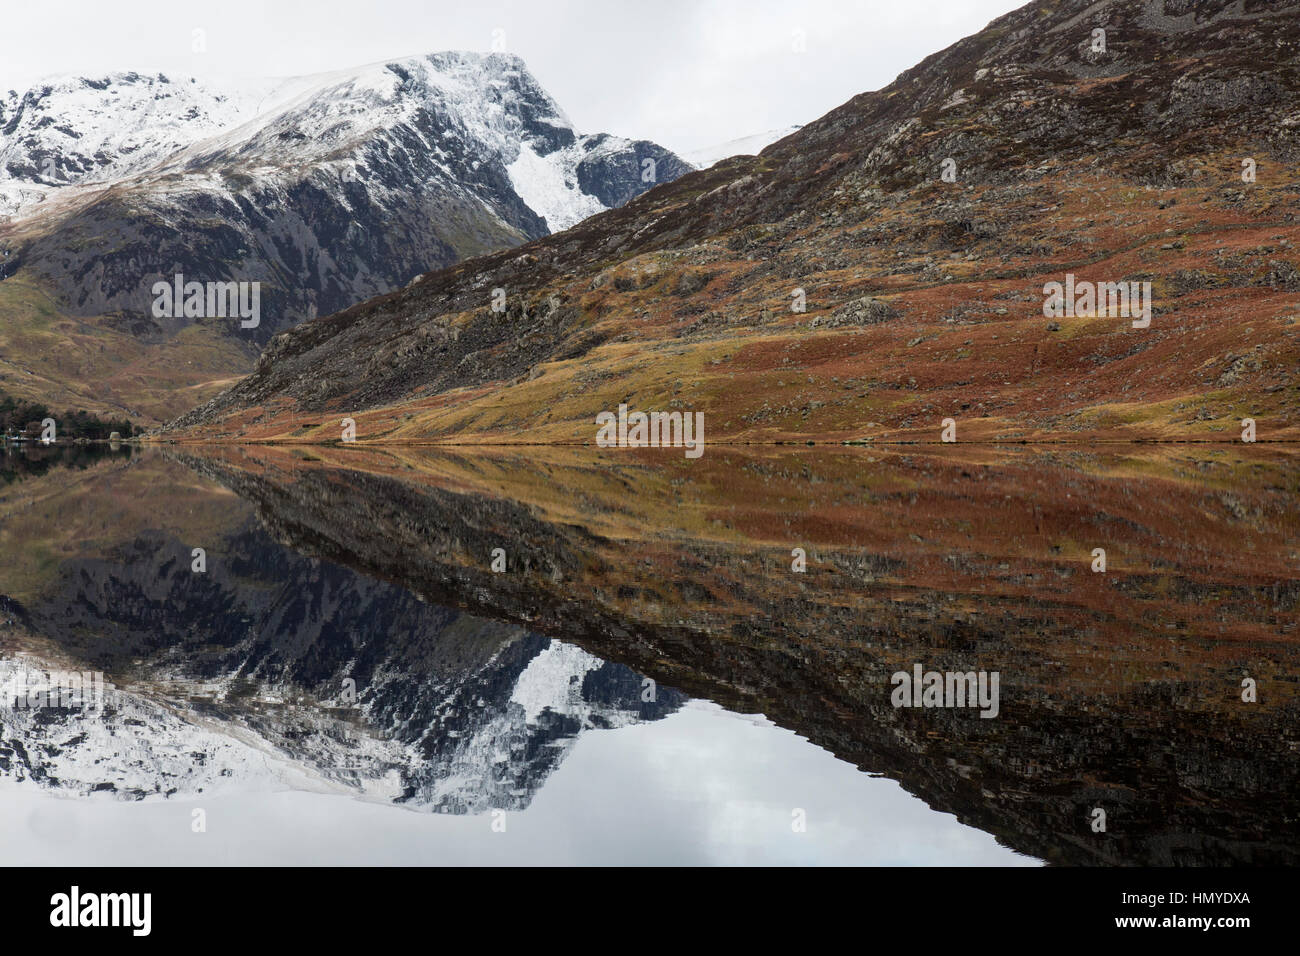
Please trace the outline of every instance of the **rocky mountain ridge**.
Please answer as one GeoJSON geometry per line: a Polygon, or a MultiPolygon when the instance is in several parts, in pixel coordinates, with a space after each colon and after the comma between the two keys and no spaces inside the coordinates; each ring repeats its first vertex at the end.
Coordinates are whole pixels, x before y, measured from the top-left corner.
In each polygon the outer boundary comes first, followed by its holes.
{"type": "Polygon", "coordinates": [[[294,79],[223,81],[131,73],[57,79],[0,99],[0,307],[9,319],[0,331],[0,376],[33,399],[49,400],[66,390],[139,416],[143,409],[179,402],[182,409],[249,369],[262,345],[279,330],[402,287],[424,272],[559,231],[691,169],[662,146],[600,134],[582,136],[517,56],[449,51],[294,79]],[[258,284],[256,325],[212,315],[156,314],[154,285],[181,275],[189,282],[258,284]]]}

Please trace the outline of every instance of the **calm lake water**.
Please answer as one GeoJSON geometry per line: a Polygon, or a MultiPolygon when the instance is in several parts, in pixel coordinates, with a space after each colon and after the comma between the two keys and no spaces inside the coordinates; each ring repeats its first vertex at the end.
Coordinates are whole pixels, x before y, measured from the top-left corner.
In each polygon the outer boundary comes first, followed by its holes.
{"type": "Polygon", "coordinates": [[[1288,452],[1240,447],[712,449],[702,458],[589,449],[94,448],[7,448],[0,464],[0,839],[6,864],[848,864],[852,865],[1245,864],[1300,862],[1297,648],[1300,610],[1300,467],[1288,452]],[[995,707],[907,696],[899,703],[896,674],[919,670],[998,677],[995,707]]]}

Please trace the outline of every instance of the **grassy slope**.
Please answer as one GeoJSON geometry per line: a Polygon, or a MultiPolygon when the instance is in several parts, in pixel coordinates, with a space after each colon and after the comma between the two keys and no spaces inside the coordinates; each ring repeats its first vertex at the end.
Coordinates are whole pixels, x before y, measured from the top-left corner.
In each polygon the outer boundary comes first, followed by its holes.
{"type": "Polygon", "coordinates": [[[56,410],[77,409],[127,416],[144,425],[167,421],[224,389],[251,368],[254,356],[247,347],[200,325],[188,326],[161,343],[147,343],[107,325],[103,318],[74,318],[63,314],[47,291],[20,274],[0,282],[0,389],[19,398],[43,402],[56,410]]]}
{"type": "Polygon", "coordinates": [[[146,531],[166,531],[212,550],[248,513],[248,508],[231,491],[196,477],[190,470],[157,454],[98,462],[85,469],[54,468],[42,475],[0,488],[0,592],[25,603],[33,601],[52,581],[63,561],[74,558],[107,557],[146,531]],[[159,493],[166,491],[167,508],[158,508],[159,493]]]}
{"type": "MultiPolygon", "coordinates": [[[[648,253],[607,268],[599,283],[582,274],[529,293],[558,296],[580,308],[585,330],[601,334],[607,343],[576,358],[541,363],[526,377],[432,395],[416,393],[397,404],[357,412],[344,399],[323,415],[286,403],[241,412],[215,426],[193,429],[184,438],[328,442],[340,439],[339,419],[355,417],[359,441],[593,442],[595,414],[626,401],[634,408],[701,410],[710,440],[938,441],[942,418],[956,418],[959,440],[1237,440],[1242,418],[1255,418],[1259,440],[1300,440],[1300,287],[1275,272],[1300,265],[1296,201],[1289,187],[1300,171],[1271,165],[1242,201],[1232,195],[1234,157],[1223,155],[1203,159],[1204,186],[1144,189],[1112,176],[1046,175],[1013,211],[989,195],[989,208],[1014,213],[995,239],[954,242],[938,253],[892,252],[883,235],[934,235],[945,225],[926,210],[957,191],[978,207],[980,188],[936,183],[890,209],[888,216],[835,233],[818,224],[772,243],[771,259],[729,251],[734,242],[768,242],[754,227],[687,252],[648,253]],[[1150,329],[1132,329],[1129,319],[1102,315],[1062,319],[1054,331],[1042,313],[1044,281],[1062,281],[1067,271],[1094,281],[1142,276],[1152,280],[1155,312],[1150,329]],[[825,327],[838,306],[871,293],[901,313],[877,325],[825,327]],[[807,292],[807,313],[789,312],[790,292],[797,285],[807,292]],[[679,282],[688,272],[703,274],[703,288],[683,296],[679,282]]],[[[464,312],[439,319],[454,326],[474,317],[464,312]]]]}

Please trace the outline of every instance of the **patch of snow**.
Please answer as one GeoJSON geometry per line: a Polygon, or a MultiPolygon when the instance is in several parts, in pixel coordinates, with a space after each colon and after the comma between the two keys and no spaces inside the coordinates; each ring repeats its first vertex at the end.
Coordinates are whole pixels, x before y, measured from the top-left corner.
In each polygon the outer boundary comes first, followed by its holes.
{"type": "Polygon", "coordinates": [[[706,169],[727,158],[742,155],[756,155],[769,145],[782,139],[801,128],[798,124],[733,140],[680,155],[698,169],[706,169]]]}
{"type": "Polygon", "coordinates": [[[607,208],[597,199],[583,192],[578,185],[576,167],[579,158],[575,149],[559,150],[547,156],[539,156],[528,143],[523,143],[520,148],[518,158],[506,168],[515,191],[533,211],[545,219],[551,232],[561,231],[607,208]]]}
{"type": "Polygon", "coordinates": [[[519,677],[510,699],[523,707],[528,721],[533,722],[546,708],[570,714],[581,702],[581,680],[588,672],[601,666],[603,662],[580,648],[552,640],[550,644],[535,657],[519,677]]]}

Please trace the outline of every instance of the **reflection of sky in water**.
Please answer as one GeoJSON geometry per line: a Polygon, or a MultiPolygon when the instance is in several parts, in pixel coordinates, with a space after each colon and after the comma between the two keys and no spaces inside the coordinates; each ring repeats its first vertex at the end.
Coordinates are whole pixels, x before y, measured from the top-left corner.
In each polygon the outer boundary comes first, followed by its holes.
{"type": "Polygon", "coordinates": [[[525,811],[507,814],[506,833],[492,833],[490,815],[461,816],[423,813],[336,796],[289,791],[159,803],[122,803],[112,799],[68,800],[6,785],[0,791],[0,842],[8,865],[417,864],[865,864],[978,865],[1035,863],[997,844],[991,836],[932,810],[891,780],[867,775],[790,732],[760,719],[734,716],[712,704],[696,702],[660,721],[583,734],[525,811]],[[207,810],[207,833],[191,832],[192,808],[207,810]],[[792,832],[793,809],[806,810],[807,832],[792,832]]]}

